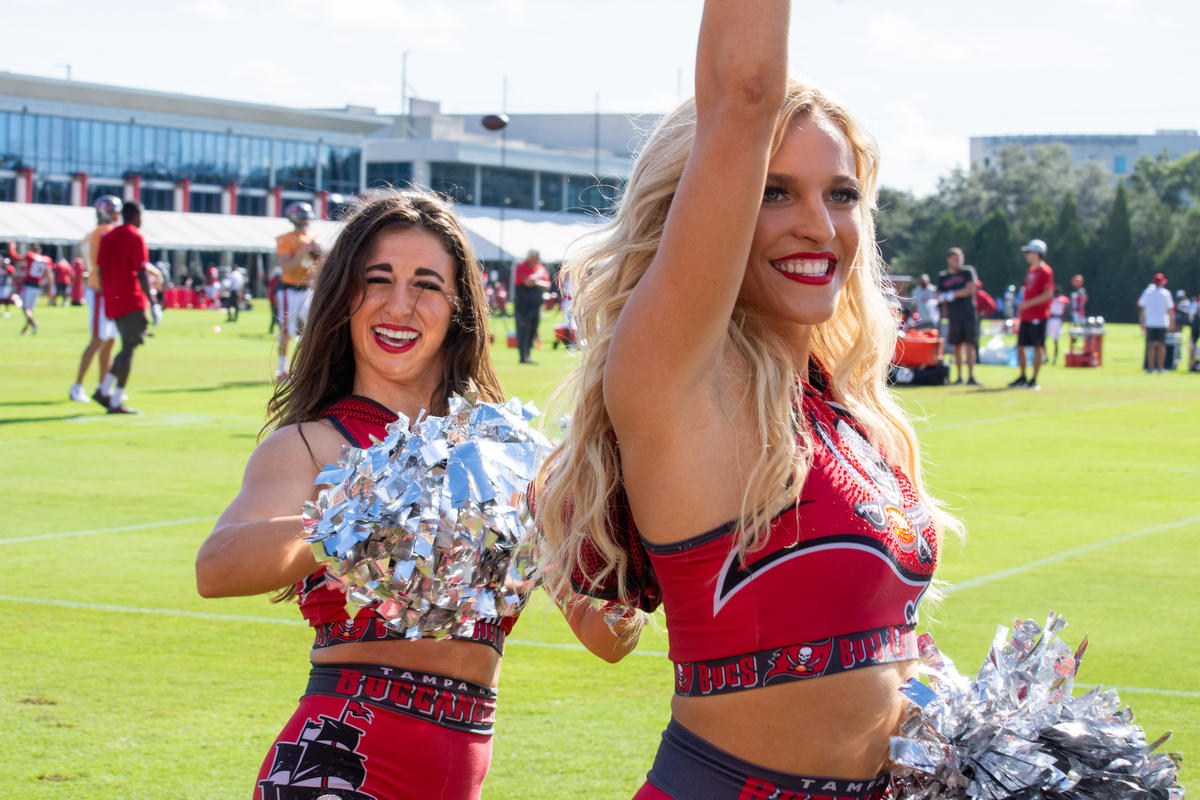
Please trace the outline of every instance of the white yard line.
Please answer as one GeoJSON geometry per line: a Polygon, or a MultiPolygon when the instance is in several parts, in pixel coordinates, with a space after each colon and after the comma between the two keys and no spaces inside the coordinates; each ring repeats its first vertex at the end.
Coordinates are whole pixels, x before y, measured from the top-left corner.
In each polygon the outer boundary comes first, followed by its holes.
{"type": "Polygon", "coordinates": [[[138,524],[99,529],[93,529],[69,532],[53,533],[0,539],[0,545],[51,539],[92,535],[137,530],[212,521],[218,518],[214,516],[210,516],[181,519],[138,524]]]}
{"type": "Polygon", "coordinates": [[[946,591],[950,593],[994,582],[1035,569],[1062,561],[1076,556],[1112,545],[1180,527],[1200,522],[1200,516],[1192,516],[1168,523],[1099,541],[1024,564],[956,583],[946,591]]]}
{"type": "MultiPolygon", "coordinates": [[[[166,609],[90,603],[44,598],[36,598],[0,595],[0,602],[26,603],[88,610],[172,616],[235,622],[243,622],[308,626],[307,621],[290,618],[224,614],[166,609]]],[[[575,643],[559,643],[511,638],[506,638],[506,644],[578,651],[586,651],[583,645],[575,643]]],[[[666,657],[666,651],[634,650],[633,655],[656,657],[666,657]]]]}

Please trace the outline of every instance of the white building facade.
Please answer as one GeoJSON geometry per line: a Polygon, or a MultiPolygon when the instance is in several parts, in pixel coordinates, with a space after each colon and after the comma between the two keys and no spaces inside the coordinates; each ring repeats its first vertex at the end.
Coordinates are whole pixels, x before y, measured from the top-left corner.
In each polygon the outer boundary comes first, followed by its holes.
{"type": "Polygon", "coordinates": [[[1029,149],[1042,145],[1063,144],[1071,151],[1073,162],[1098,161],[1103,163],[1116,179],[1130,174],[1138,160],[1143,156],[1158,158],[1164,151],[1172,161],[1200,149],[1200,137],[1195,130],[1160,130],[1153,134],[1114,135],[1106,134],[1059,135],[1030,135],[975,137],[970,138],[970,156],[972,169],[999,168],[1001,154],[1006,147],[1014,145],[1029,149]]]}

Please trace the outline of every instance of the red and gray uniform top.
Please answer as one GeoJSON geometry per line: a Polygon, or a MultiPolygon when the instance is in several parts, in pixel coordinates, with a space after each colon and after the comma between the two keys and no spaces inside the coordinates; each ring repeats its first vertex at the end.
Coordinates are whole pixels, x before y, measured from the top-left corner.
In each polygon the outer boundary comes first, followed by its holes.
{"type": "MultiPolygon", "coordinates": [[[[346,593],[341,584],[323,567],[296,585],[301,613],[315,630],[314,649],[350,642],[361,642],[403,639],[403,635],[388,628],[372,606],[359,609],[353,618],[348,614],[346,593]]],[[[383,441],[387,434],[385,426],[397,420],[396,414],[368,398],[351,396],[333,405],[323,414],[339,431],[351,446],[364,449],[372,446],[371,436],[383,441]]],[[[517,620],[515,616],[477,620],[471,636],[454,636],[450,638],[476,642],[490,646],[503,655],[504,640],[517,620]]]]}
{"type": "MultiPolygon", "coordinates": [[[[831,394],[827,375],[814,361],[800,401],[801,423],[809,432],[813,448],[812,464],[797,501],[773,518],[764,546],[740,558],[734,522],[670,545],[654,545],[638,535],[621,490],[610,502],[615,536],[635,558],[628,577],[634,587],[635,604],[647,611],[664,602],[678,695],[697,696],[727,693],[917,658],[918,607],[931,582],[938,561],[939,535],[911,481],[870,443],[869,433],[831,394]]],[[[571,578],[576,590],[608,599],[615,595],[615,580],[596,587],[581,573],[571,578]]]]}

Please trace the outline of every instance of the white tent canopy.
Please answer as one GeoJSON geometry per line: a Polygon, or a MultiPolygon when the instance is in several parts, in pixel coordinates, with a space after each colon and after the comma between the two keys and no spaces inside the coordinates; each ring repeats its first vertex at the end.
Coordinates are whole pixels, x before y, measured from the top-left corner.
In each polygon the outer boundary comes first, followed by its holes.
{"type": "MultiPolygon", "coordinates": [[[[522,260],[530,249],[537,249],[547,264],[561,261],[572,243],[603,219],[572,214],[545,215],[532,212],[507,212],[502,233],[498,209],[459,206],[458,211],[479,260],[522,260]]],[[[141,230],[151,249],[274,253],[276,237],[292,229],[290,223],[282,218],[152,211],[144,211],[141,230]]],[[[95,228],[96,218],[93,208],[0,202],[0,242],[13,240],[51,245],[70,245],[78,243],[95,228]]],[[[331,246],[342,225],[332,221],[313,222],[313,229],[323,246],[331,246]]]]}

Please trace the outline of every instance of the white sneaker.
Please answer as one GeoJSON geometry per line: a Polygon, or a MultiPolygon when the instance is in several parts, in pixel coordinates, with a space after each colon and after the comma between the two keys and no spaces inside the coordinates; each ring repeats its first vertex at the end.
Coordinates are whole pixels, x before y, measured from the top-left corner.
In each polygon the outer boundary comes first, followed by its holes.
{"type": "Polygon", "coordinates": [[[71,386],[69,394],[71,401],[82,403],[87,403],[91,402],[91,398],[87,394],[82,384],[75,383],[71,386]]]}

